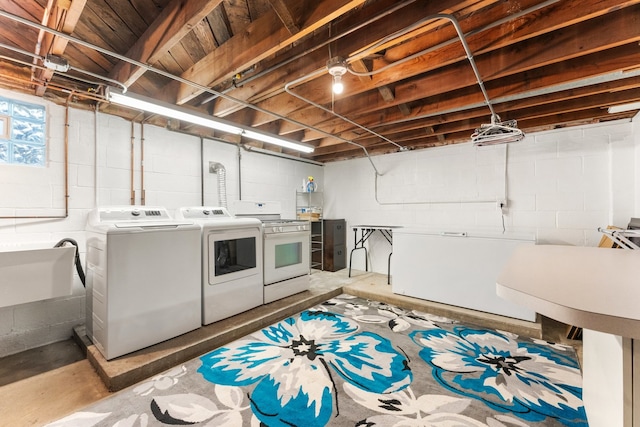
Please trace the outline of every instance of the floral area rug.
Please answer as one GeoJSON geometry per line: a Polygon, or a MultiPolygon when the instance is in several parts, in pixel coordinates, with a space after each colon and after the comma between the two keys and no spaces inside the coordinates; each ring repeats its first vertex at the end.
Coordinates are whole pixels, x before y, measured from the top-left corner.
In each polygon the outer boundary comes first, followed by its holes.
{"type": "Polygon", "coordinates": [[[536,426],[588,426],[582,400],[581,375],[574,350],[570,347],[460,323],[453,320],[342,294],[320,305],[279,322],[125,390],[50,425],[82,427],[98,426],[135,427],[171,425],[275,427],[357,426],[361,427],[422,426],[441,427],[464,426],[511,427],[536,426]]]}

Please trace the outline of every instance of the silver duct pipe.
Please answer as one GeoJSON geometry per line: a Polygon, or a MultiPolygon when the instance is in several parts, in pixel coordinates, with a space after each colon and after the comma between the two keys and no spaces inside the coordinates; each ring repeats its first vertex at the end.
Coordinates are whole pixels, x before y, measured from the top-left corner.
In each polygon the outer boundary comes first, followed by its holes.
{"type": "Polygon", "coordinates": [[[221,207],[227,208],[226,178],[226,169],[221,163],[209,161],[209,172],[217,174],[218,178],[217,182],[219,201],[221,207]]]}

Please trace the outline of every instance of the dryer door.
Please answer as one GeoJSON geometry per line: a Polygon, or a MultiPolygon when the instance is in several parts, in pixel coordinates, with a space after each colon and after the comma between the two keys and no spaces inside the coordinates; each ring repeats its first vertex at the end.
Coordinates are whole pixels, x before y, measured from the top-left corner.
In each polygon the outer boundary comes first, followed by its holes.
{"type": "Polygon", "coordinates": [[[262,250],[260,229],[254,228],[249,229],[227,230],[211,230],[207,232],[206,240],[206,247],[204,251],[204,272],[208,278],[208,285],[214,285],[262,273],[262,250]]]}

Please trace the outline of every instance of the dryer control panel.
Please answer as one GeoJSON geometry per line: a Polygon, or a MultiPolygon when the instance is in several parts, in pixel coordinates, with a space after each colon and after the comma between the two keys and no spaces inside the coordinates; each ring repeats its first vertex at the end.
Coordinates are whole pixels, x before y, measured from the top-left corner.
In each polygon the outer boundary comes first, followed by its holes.
{"type": "Polygon", "coordinates": [[[230,214],[226,208],[222,207],[187,207],[185,208],[180,208],[177,215],[178,218],[191,219],[223,219],[234,218],[234,216],[230,214]]]}
{"type": "Polygon", "coordinates": [[[129,221],[144,220],[142,221],[155,220],[168,220],[172,219],[165,207],[128,206],[125,206],[123,207],[107,207],[98,209],[99,219],[100,222],[129,221]]]}

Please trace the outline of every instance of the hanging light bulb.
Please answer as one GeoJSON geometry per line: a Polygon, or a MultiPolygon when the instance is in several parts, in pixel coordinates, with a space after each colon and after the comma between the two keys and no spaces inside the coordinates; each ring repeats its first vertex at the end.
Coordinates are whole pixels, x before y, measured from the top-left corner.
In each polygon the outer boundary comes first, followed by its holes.
{"type": "Polygon", "coordinates": [[[342,93],[344,89],[344,85],[343,83],[340,75],[335,75],[333,80],[332,89],[335,94],[340,94],[342,93]]]}
{"type": "Polygon", "coordinates": [[[343,58],[339,57],[334,57],[327,62],[327,67],[329,74],[333,75],[332,91],[336,94],[341,94],[344,89],[344,85],[342,81],[342,77],[347,71],[347,66],[346,62],[343,58]]]}

